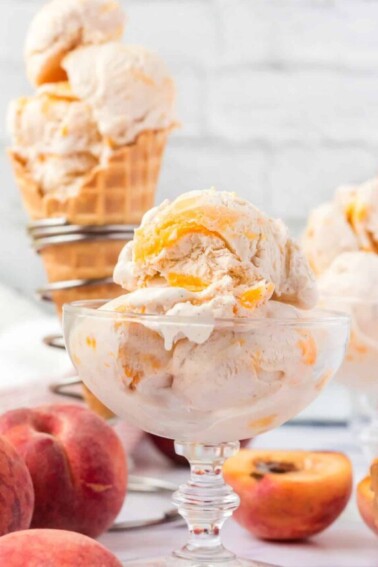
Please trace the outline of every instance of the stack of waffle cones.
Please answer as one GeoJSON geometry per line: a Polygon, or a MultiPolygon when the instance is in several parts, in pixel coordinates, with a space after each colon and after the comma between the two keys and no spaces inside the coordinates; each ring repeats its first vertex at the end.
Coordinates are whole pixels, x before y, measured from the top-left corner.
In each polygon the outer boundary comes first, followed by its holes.
{"type": "Polygon", "coordinates": [[[144,213],[153,205],[162,160],[170,129],[140,133],[135,142],[112,152],[106,165],[98,166],[87,176],[76,194],[43,193],[28,171],[25,163],[15,151],[11,150],[10,154],[16,179],[20,189],[25,207],[33,222],[32,235],[36,249],[40,252],[46,269],[49,285],[40,295],[44,298],[48,297],[53,300],[60,316],[64,302],[95,298],[110,299],[122,294],[122,289],[110,281],[117,258],[124,244],[133,237],[130,225],[138,225],[144,213]],[[42,238],[47,234],[40,230],[47,224],[50,228],[54,227],[54,238],[42,238]],[[94,234],[91,229],[96,226],[104,229],[94,234]],[[112,229],[117,224],[117,230],[112,229]]]}
{"type": "Polygon", "coordinates": [[[40,253],[45,267],[49,284],[37,291],[38,295],[43,299],[54,302],[59,316],[61,316],[63,304],[86,299],[111,299],[119,295],[124,291],[119,286],[113,283],[112,274],[120,252],[127,241],[133,238],[133,229],[124,224],[124,228],[109,225],[101,227],[101,231],[91,232],[92,227],[85,227],[77,225],[66,225],[60,226],[35,224],[29,229],[32,236],[34,248],[40,253]]]}
{"type": "MultiPolygon", "coordinates": [[[[76,195],[44,193],[28,171],[26,164],[14,150],[9,151],[17,183],[21,191],[24,205],[31,219],[29,230],[35,248],[42,256],[49,284],[40,290],[40,297],[54,302],[59,316],[61,316],[63,304],[88,299],[111,299],[124,293],[122,288],[113,283],[112,274],[119,255],[125,243],[133,238],[133,227],[139,223],[144,213],[153,206],[161,164],[170,129],[142,133],[134,143],[114,151],[105,166],[97,166],[85,179],[76,195]]],[[[85,400],[91,409],[106,419],[113,415],[90,391],[84,389],[85,400]]]]}

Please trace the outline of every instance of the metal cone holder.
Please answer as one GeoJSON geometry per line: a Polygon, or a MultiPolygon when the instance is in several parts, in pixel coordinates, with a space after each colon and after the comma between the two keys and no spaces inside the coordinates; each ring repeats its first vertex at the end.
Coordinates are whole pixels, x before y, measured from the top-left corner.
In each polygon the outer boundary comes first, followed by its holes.
{"type": "MultiPolygon", "coordinates": [[[[45,248],[85,242],[119,241],[121,247],[133,238],[135,225],[111,225],[91,226],[70,224],[63,218],[55,218],[28,223],[27,231],[31,239],[33,249],[38,253],[42,252],[45,248]]],[[[85,291],[92,286],[94,287],[105,284],[113,285],[113,279],[111,274],[107,277],[84,279],[71,279],[51,282],[37,290],[37,295],[41,301],[54,301],[54,292],[60,292],[83,289],[83,299],[85,299],[85,291]]],[[[149,494],[166,495],[170,497],[177,488],[174,484],[158,479],[130,475],[128,481],[128,492],[136,494],[149,494]]],[[[109,531],[124,531],[140,529],[175,522],[181,522],[181,518],[176,509],[170,508],[152,517],[134,520],[116,522],[109,531]]],[[[76,388],[82,384],[79,378],[75,377],[50,385],[51,392],[63,396],[83,400],[83,394],[76,388]]],[[[61,335],[51,335],[44,339],[45,344],[54,348],[64,349],[64,343],[61,335]]]]}
{"type": "MultiPolygon", "coordinates": [[[[127,242],[133,238],[135,227],[134,225],[105,225],[97,226],[76,225],[68,223],[65,218],[55,218],[51,219],[45,219],[29,223],[27,227],[27,231],[31,239],[33,249],[38,253],[42,253],[47,247],[58,247],[64,245],[73,245],[86,242],[91,243],[95,242],[114,241],[120,243],[120,249],[127,242]]],[[[77,299],[85,299],[85,291],[89,288],[102,286],[102,290],[109,286],[109,292],[113,285],[113,293],[109,295],[109,300],[115,296],[112,275],[110,272],[106,277],[79,279],[75,278],[56,281],[52,281],[46,285],[39,288],[36,292],[39,299],[50,302],[54,300],[54,293],[59,292],[68,292],[83,289],[82,296],[77,299]]],[[[104,299],[108,299],[108,297],[101,297],[104,299]]]]}

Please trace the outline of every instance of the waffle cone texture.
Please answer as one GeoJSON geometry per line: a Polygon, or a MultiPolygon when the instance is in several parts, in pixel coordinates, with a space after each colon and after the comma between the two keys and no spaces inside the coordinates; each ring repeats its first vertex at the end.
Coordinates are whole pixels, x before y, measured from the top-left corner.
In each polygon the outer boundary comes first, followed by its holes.
{"type": "Polygon", "coordinates": [[[41,255],[47,275],[49,283],[71,280],[78,280],[97,279],[111,277],[120,253],[127,240],[112,240],[104,238],[103,240],[85,241],[80,241],[47,246],[41,250],[41,255]]]}
{"type": "MultiPolygon", "coordinates": [[[[49,283],[76,280],[96,280],[112,277],[113,271],[119,255],[126,242],[125,240],[112,240],[104,238],[104,240],[88,241],[81,241],[47,246],[41,250],[41,255],[47,275],[49,283]]],[[[113,283],[102,283],[80,286],[52,292],[51,296],[55,304],[59,316],[61,316],[63,304],[81,300],[100,299],[110,300],[120,295],[124,292],[121,287],[113,283]]]]}
{"type": "Polygon", "coordinates": [[[101,283],[52,292],[51,296],[59,318],[61,319],[63,314],[63,304],[79,301],[94,300],[104,299],[105,300],[110,300],[122,295],[123,291],[119,286],[113,283],[101,283]]]}
{"type": "Polygon", "coordinates": [[[122,224],[138,224],[145,212],[153,206],[162,161],[170,129],[142,132],[134,143],[115,150],[111,155],[106,165],[98,166],[84,178],[82,186],[76,194],[65,196],[61,194],[47,193],[43,194],[40,188],[28,172],[26,164],[15,151],[9,150],[16,180],[21,192],[25,208],[33,221],[48,218],[63,217],[72,224],[87,225],[122,224]]]}

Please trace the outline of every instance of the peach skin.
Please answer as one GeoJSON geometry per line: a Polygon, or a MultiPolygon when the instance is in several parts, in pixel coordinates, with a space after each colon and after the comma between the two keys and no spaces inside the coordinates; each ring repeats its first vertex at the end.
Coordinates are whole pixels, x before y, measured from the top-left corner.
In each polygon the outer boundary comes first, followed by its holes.
{"type": "Polygon", "coordinates": [[[22,459],[13,447],[4,437],[0,437],[0,536],[19,530],[23,530],[29,528],[32,518],[34,502],[34,492],[31,477],[26,465],[22,459]]]}
{"type": "Polygon", "coordinates": [[[32,477],[35,493],[35,505],[31,528],[44,528],[67,529],[85,534],[92,537],[98,536],[109,528],[121,509],[126,493],[127,468],[124,450],[119,439],[110,426],[102,419],[89,410],[73,405],[53,405],[30,409],[21,409],[10,411],[0,417],[0,433],[10,441],[24,460],[32,477]]]}
{"type": "Polygon", "coordinates": [[[365,477],[362,481],[360,481],[357,487],[357,504],[361,517],[369,528],[378,536],[378,461],[375,461],[370,468],[370,476],[365,477]]]}
{"type": "Polygon", "coordinates": [[[0,565],[10,567],[122,567],[121,562],[109,551],[97,542],[86,536],[73,532],[58,530],[37,529],[17,532],[0,538],[0,565]]]}

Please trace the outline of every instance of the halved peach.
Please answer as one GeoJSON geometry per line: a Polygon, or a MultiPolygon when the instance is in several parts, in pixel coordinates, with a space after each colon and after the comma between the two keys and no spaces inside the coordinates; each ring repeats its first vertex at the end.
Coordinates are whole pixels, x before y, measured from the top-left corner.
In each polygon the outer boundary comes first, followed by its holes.
{"type": "Polygon", "coordinates": [[[370,476],[365,477],[362,481],[360,481],[357,487],[357,503],[360,514],[362,518],[367,525],[374,533],[378,535],[378,477],[378,462],[376,461],[372,466],[370,470],[370,476]]]}
{"type": "Polygon", "coordinates": [[[333,452],[283,451],[256,450],[244,449],[225,463],[224,472],[225,479],[240,497],[240,506],[234,515],[235,519],[252,534],[262,539],[279,540],[295,540],[307,538],[322,531],[332,524],[344,509],[350,497],[352,489],[352,465],[344,454],[333,452]]]}

